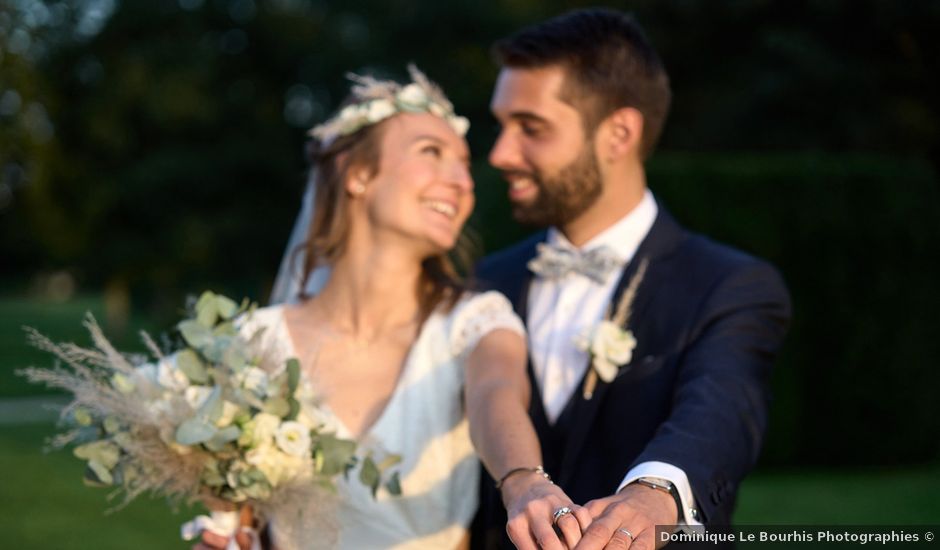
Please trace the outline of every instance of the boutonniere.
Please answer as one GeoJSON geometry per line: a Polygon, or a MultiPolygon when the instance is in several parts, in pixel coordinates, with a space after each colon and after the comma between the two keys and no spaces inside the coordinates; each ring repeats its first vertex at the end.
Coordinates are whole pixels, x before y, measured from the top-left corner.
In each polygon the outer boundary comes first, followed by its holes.
{"type": "Polygon", "coordinates": [[[620,370],[631,362],[637,342],[632,332],[625,328],[628,324],[637,290],[645,274],[648,264],[648,258],[644,258],[623,293],[615,308],[609,307],[607,314],[597,325],[577,336],[574,342],[577,348],[588,353],[591,361],[591,367],[585,379],[583,394],[585,400],[591,399],[599,377],[604,382],[609,383],[614,379],[620,370]]]}

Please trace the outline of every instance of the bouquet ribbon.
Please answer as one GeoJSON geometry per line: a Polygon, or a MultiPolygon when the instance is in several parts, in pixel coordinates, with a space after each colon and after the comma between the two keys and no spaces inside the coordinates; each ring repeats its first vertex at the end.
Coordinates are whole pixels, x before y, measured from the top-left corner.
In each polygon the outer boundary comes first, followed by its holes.
{"type": "Polygon", "coordinates": [[[228,537],[229,542],[224,550],[241,550],[234,536],[239,533],[248,533],[252,541],[250,550],[261,550],[259,537],[256,530],[248,526],[240,526],[240,511],[211,511],[211,516],[201,515],[186,523],[181,526],[181,536],[183,540],[188,541],[194,540],[200,537],[203,531],[208,531],[221,536],[228,537]]]}

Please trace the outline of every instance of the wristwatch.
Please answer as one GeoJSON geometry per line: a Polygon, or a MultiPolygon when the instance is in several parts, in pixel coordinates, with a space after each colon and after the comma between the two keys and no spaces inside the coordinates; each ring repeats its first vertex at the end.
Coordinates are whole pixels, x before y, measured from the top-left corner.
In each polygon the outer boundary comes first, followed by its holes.
{"type": "Polygon", "coordinates": [[[684,517],[682,501],[677,488],[673,483],[665,479],[656,477],[640,477],[632,482],[657,490],[662,491],[672,496],[676,504],[678,517],[677,521],[684,517]]]}

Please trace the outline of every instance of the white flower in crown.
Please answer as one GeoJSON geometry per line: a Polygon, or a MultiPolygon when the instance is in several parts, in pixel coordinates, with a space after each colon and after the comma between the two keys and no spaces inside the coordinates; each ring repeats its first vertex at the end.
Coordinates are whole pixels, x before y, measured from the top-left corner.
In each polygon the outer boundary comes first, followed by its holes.
{"type": "Polygon", "coordinates": [[[384,100],[374,100],[368,104],[366,118],[369,124],[374,124],[383,120],[395,114],[396,110],[394,105],[391,101],[382,99],[384,100]]]}
{"type": "Polygon", "coordinates": [[[430,103],[428,106],[428,112],[436,116],[447,119],[449,115],[446,108],[438,103],[430,103]]]}
{"type": "Polygon", "coordinates": [[[608,320],[603,320],[592,330],[582,333],[576,340],[575,345],[583,351],[588,352],[591,357],[592,365],[600,379],[608,383],[614,379],[621,368],[632,360],[633,351],[637,343],[631,331],[625,329],[608,320]]]}
{"type": "Polygon", "coordinates": [[[408,69],[413,81],[404,86],[392,81],[382,81],[371,77],[349,74],[350,79],[356,84],[352,87],[352,94],[356,102],[343,108],[334,117],[312,129],[309,134],[327,144],[338,137],[350,135],[366,127],[380,122],[396,114],[405,112],[416,113],[426,112],[445,120],[458,135],[464,136],[469,128],[469,120],[455,114],[453,105],[438,87],[411,64],[408,69]]]}
{"type": "Polygon", "coordinates": [[[456,133],[461,136],[465,135],[469,129],[470,124],[469,120],[465,117],[461,116],[450,116],[445,119],[456,133]]]}
{"type": "Polygon", "coordinates": [[[355,132],[368,123],[367,116],[367,111],[363,109],[363,105],[352,104],[343,108],[334,120],[333,124],[337,127],[333,130],[340,135],[348,135],[355,132]]]}
{"type": "Polygon", "coordinates": [[[427,94],[421,86],[416,83],[411,83],[400,90],[396,95],[396,101],[401,109],[408,111],[421,111],[428,110],[428,107],[431,102],[427,94]]]}

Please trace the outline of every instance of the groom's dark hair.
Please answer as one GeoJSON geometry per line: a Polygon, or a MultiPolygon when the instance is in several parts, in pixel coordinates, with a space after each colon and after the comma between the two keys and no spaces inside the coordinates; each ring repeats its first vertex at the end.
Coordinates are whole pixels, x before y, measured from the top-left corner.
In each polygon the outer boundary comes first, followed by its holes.
{"type": "Polygon", "coordinates": [[[502,66],[512,68],[540,68],[559,64],[565,71],[565,84],[559,98],[578,109],[582,117],[589,136],[609,114],[622,107],[632,107],[641,112],[644,119],[641,153],[644,159],[651,154],[660,135],[668,113],[671,97],[669,79],[661,60],[632,15],[613,10],[596,8],[573,11],[525,28],[495,43],[493,49],[494,58],[502,66]]]}

